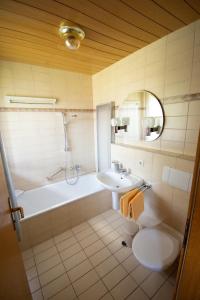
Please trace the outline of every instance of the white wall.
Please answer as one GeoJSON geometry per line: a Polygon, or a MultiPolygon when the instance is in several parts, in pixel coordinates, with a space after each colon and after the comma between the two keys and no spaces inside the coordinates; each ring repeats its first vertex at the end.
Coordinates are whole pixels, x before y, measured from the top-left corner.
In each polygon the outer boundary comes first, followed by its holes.
{"type": "Polygon", "coordinates": [[[115,101],[116,105],[120,105],[129,93],[139,90],[148,90],[158,96],[163,104],[166,118],[166,123],[162,136],[154,142],[142,143],[142,149],[130,148],[118,145],[112,145],[111,150],[112,159],[116,159],[122,162],[126,168],[131,168],[132,172],[151,182],[153,186],[152,190],[155,196],[159,201],[160,206],[166,214],[166,223],[183,232],[185,224],[189,200],[189,193],[172,187],[162,181],[162,171],[164,166],[168,166],[191,173],[193,172],[194,161],[189,160],[190,156],[195,156],[198,134],[200,123],[200,97],[196,100],[185,101],[184,96],[189,94],[200,93],[200,20],[199,20],[175,32],[168,35],[163,38],[132,54],[93,76],[93,92],[94,106],[111,101],[115,101]],[[144,161],[144,166],[139,166],[139,160],[144,161]]]}
{"type": "MultiPolygon", "coordinates": [[[[23,105],[31,109],[27,112],[17,111],[21,105],[11,105],[5,101],[4,96],[8,95],[46,97],[53,97],[57,99],[57,103],[52,108],[79,109],[78,117],[71,122],[69,126],[69,138],[72,149],[73,163],[81,165],[82,172],[86,172],[94,170],[95,166],[94,157],[94,125],[92,107],[92,97],[91,76],[60,70],[19,63],[0,61],[0,108],[8,108],[12,107],[12,111],[0,111],[0,129],[3,135],[7,152],[9,162],[14,179],[16,188],[24,189],[28,189],[47,183],[46,177],[59,168],[65,166],[64,139],[64,134],[62,120],[62,116],[60,112],[50,112],[46,111],[40,112],[30,110],[38,105],[23,105]]],[[[67,163],[69,167],[69,157],[67,163]]],[[[64,178],[62,173],[60,178],[64,178]]]]}
{"type": "Polygon", "coordinates": [[[148,147],[191,155],[195,155],[197,138],[198,138],[198,131],[200,124],[200,96],[198,101],[185,102],[182,96],[195,93],[200,93],[200,20],[191,24],[166,36],[144,48],[130,55],[93,76],[93,90],[94,106],[111,101],[115,101],[116,105],[120,105],[129,93],[139,90],[149,90],[159,97],[164,107],[166,118],[166,122],[164,131],[160,139],[150,143],[142,143],[144,147],[148,147]]]}
{"type": "MultiPolygon", "coordinates": [[[[64,135],[62,117],[61,112],[0,112],[0,127],[4,140],[9,163],[14,180],[16,189],[28,189],[49,183],[46,177],[53,173],[60,167],[64,167],[66,162],[67,169],[70,165],[70,153],[64,153],[64,135]]],[[[95,168],[94,153],[93,113],[89,112],[79,112],[76,117],[68,126],[68,137],[70,146],[72,150],[71,154],[74,164],[79,164],[81,167],[81,172],[93,172],[95,168]]],[[[57,178],[62,179],[65,177],[63,172],[57,178]]]]}
{"type": "MultiPolygon", "coordinates": [[[[28,96],[57,98],[56,108],[70,108],[85,109],[92,108],[92,85],[91,76],[85,74],[77,73],[55,69],[41,67],[35,65],[31,65],[6,61],[0,61],[0,107],[6,107],[11,106],[3,100],[5,95],[28,96]]],[[[21,105],[15,105],[16,107],[21,105]]]]}

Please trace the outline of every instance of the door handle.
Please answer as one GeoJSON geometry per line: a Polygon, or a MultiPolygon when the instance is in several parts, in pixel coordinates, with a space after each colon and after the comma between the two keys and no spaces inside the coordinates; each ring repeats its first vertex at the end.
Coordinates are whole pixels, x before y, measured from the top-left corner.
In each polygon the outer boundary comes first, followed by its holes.
{"type": "Polygon", "coordinates": [[[24,211],[22,207],[14,207],[16,208],[11,208],[11,213],[19,212],[20,213],[20,217],[23,218],[24,218],[24,211]]]}

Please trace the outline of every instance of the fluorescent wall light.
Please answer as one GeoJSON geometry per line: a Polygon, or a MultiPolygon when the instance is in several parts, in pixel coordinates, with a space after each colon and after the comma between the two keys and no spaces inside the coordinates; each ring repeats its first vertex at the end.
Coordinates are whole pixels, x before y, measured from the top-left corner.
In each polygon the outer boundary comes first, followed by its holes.
{"type": "Polygon", "coordinates": [[[46,105],[50,104],[52,105],[56,103],[56,99],[52,98],[45,98],[33,97],[29,97],[13,96],[6,96],[6,99],[9,103],[14,104],[39,104],[46,105]]]}

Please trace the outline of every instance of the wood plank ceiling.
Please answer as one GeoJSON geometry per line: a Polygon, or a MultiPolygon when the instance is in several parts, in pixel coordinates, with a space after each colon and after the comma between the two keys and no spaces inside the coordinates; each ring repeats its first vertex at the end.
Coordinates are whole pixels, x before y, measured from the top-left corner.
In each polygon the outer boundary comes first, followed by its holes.
{"type": "Polygon", "coordinates": [[[87,0],[0,0],[0,59],[10,60],[79,72],[93,74],[103,69],[121,59],[131,53],[141,48],[173,31],[190,23],[200,18],[200,0],[87,0]],[[66,21],[70,25],[78,25],[85,31],[86,37],[82,43],[80,49],[75,51],[71,51],[66,48],[63,41],[58,34],[58,29],[59,25],[62,21],[66,21]]]}

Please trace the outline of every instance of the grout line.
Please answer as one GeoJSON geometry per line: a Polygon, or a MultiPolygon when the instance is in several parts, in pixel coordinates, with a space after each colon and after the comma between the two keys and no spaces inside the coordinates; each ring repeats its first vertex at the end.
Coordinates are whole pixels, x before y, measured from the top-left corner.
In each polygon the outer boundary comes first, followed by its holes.
{"type": "MultiPolygon", "coordinates": [[[[72,237],[74,237],[76,241],[79,245],[82,250],[81,250],[68,258],[64,260],[62,258],[59,251],[57,245],[60,243],[56,243],[53,237],[53,245],[49,248],[55,246],[58,253],[53,255],[53,256],[58,255],[62,261],[57,264],[46,271],[42,272],[39,276],[38,272],[35,257],[36,256],[32,251],[33,255],[32,258],[35,264],[30,268],[27,271],[34,267],[36,268],[37,275],[33,279],[37,277],[39,281],[40,287],[39,289],[33,292],[34,293],[40,289],[43,296],[42,288],[46,286],[64,274],[66,274],[69,280],[70,284],[62,289],[52,297],[56,295],[71,285],[73,289],[76,296],[77,297],[84,293],[88,290],[98,282],[100,281],[106,288],[106,293],[100,298],[103,298],[105,294],[109,293],[113,299],[113,297],[110,291],[114,288],[124,279],[129,276],[135,281],[133,277],[130,274],[141,264],[139,264],[129,271],[125,269],[122,263],[129,258],[132,254],[125,258],[120,262],[115,256],[114,254],[124,248],[121,247],[112,253],[108,247],[108,245],[111,243],[116,241],[121,235],[113,240],[109,244],[105,244],[102,239],[102,237],[98,236],[98,239],[94,242],[86,247],[83,247],[79,242],[86,239],[94,233],[98,235],[97,230],[94,229],[91,224],[86,221],[91,228],[92,228],[94,232],[90,234],[83,239],[79,241],[76,236],[76,234],[72,231],[72,237]],[[99,279],[98,281],[93,284],[78,296],[74,288],[73,283],[70,279],[67,272],[78,266],[79,264],[68,270],[66,270],[64,263],[65,260],[69,259],[83,250],[86,257],[81,263],[87,260],[92,264],[92,269],[87,272],[76,280],[74,282],[78,281],[89,272],[94,271],[99,279]],[[91,263],[90,259],[86,254],[85,249],[92,245],[98,241],[102,241],[105,246],[93,254],[92,256],[96,254],[103,249],[107,249],[110,253],[108,257],[95,266],[91,263]],[[117,284],[113,286],[111,290],[107,288],[103,280],[104,277],[106,276],[119,266],[120,264],[127,274],[124,278],[120,280],[117,284]],[[43,286],[42,287],[40,282],[39,277],[41,275],[47,272],[59,264],[63,265],[65,271],[61,274],[43,286]],[[97,273],[96,268],[98,266],[114,255],[118,262],[118,265],[102,277],[97,273]]],[[[139,285],[136,281],[137,287],[125,298],[127,299],[136,289],[140,287],[144,292],[146,294],[142,287],[143,282],[149,278],[153,272],[151,272],[139,285]]],[[[170,276],[173,272],[173,270],[164,278],[164,282],[151,298],[155,296],[166,282],[169,281],[170,276]]],[[[104,235],[103,238],[111,233],[116,232],[119,234],[117,230],[121,225],[115,228],[110,232],[104,235]]],[[[38,263],[38,265],[52,257],[52,256],[38,263]]],[[[108,223],[106,219],[102,215],[102,219],[106,220],[109,226],[113,222],[108,223]]],[[[63,249],[63,251],[69,248],[75,244],[74,243],[68,247],[63,249]]],[[[105,227],[107,224],[100,228],[100,230],[105,227]]],[[[60,242],[62,242],[70,238],[69,237],[60,242]]],[[[41,252],[43,252],[49,249],[47,248],[41,252]]],[[[83,232],[85,229],[79,232],[83,232]]]]}
{"type": "MultiPolygon", "coordinates": [[[[69,284],[70,282],[69,287],[71,285],[73,289],[76,296],[77,297],[78,297],[75,290],[73,286],[70,278],[67,273],[67,271],[64,264],[63,263],[62,257],[61,256],[58,250],[58,254],[61,260],[63,266],[65,270],[65,274],[66,274],[69,280],[69,284]]],[[[56,247],[57,249],[57,246],[56,247]]]]}
{"type": "MultiPolygon", "coordinates": [[[[56,243],[55,244],[55,239],[53,239],[53,246],[51,247],[55,246],[57,250],[57,254],[54,254],[59,256],[61,260],[62,261],[52,267],[48,270],[40,274],[40,275],[45,273],[49,271],[49,270],[62,263],[63,266],[65,271],[64,273],[58,276],[52,280],[42,287],[39,278],[39,273],[38,275],[37,265],[35,261],[35,255],[33,252],[33,257],[35,264],[36,269],[38,276],[37,275],[40,285],[41,292],[42,292],[42,288],[47,285],[51,282],[58,278],[64,274],[66,274],[72,287],[74,291],[76,296],[78,297],[73,286],[73,284],[69,277],[67,273],[68,272],[65,267],[64,262],[64,261],[61,256],[56,243]]],[[[104,261],[112,256],[113,256],[115,255],[113,254],[122,249],[123,248],[121,248],[117,250],[112,253],[108,247],[108,246],[110,243],[107,245],[104,244],[104,248],[101,249],[93,254],[94,255],[100,251],[105,248],[109,251],[111,255],[101,262],[96,266],[93,266],[93,268],[76,280],[76,281],[83,277],[84,276],[89,272],[93,270],[97,275],[97,276],[101,282],[105,285],[103,281],[103,277],[101,278],[97,272],[95,268],[100,264],[104,262],[104,261]]],[[[90,261],[84,250],[84,249],[88,247],[83,248],[76,236],[74,232],[72,232],[72,236],[76,239],[77,243],[78,243],[85,254],[86,255],[86,259],[84,261],[87,259],[90,261]]],[[[121,262],[120,262],[117,260],[119,264],[118,264],[117,268],[120,264],[123,267],[126,272],[128,277],[129,273],[130,274],[123,266],[122,263],[124,261],[129,257],[132,255],[130,255],[127,257],[121,262]]],[[[107,234],[105,236],[111,233],[112,232],[116,232],[116,230],[120,225],[107,234]]],[[[92,228],[97,235],[97,231],[89,224],[91,223],[88,223],[90,227],[92,227],[92,228]]],[[[101,239],[101,237],[99,237],[98,240],[93,243],[88,246],[90,246],[99,240],[100,240],[103,242],[101,239]]],[[[114,270],[116,268],[114,268],[109,272],[104,276],[104,277],[114,270]]],[[[95,284],[97,283],[94,283],[94,284],[84,291],[83,293],[85,292],[95,284]]],[[[69,258],[73,257],[75,255],[80,252],[80,251],[70,257],[69,258]]],[[[111,242],[111,243],[115,241],[117,238],[112,241],[111,242]]],[[[110,295],[110,291],[106,288],[110,295]]],[[[87,239],[90,235],[86,237],[84,238],[87,239]]],[[[58,292],[59,294],[63,289],[58,292]]],[[[41,262],[43,262],[47,260],[48,259],[45,260],[41,262]]],[[[71,245],[69,248],[74,245],[71,245]]],[[[52,296],[52,297],[56,295],[56,294],[52,296]]],[[[114,219],[113,223],[115,221],[114,219]]],[[[103,225],[102,229],[104,227],[103,225]]],[[[73,269],[72,267],[71,271],[73,269]]],[[[122,281],[124,279],[123,277],[122,281]]],[[[64,290],[66,288],[65,286],[64,290]]],[[[109,224],[107,221],[106,222],[109,224]]],[[[119,284],[120,280],[118,283],[119,284]]],[[[116,285],[113,287],[114,288],[116,285]]]]}

